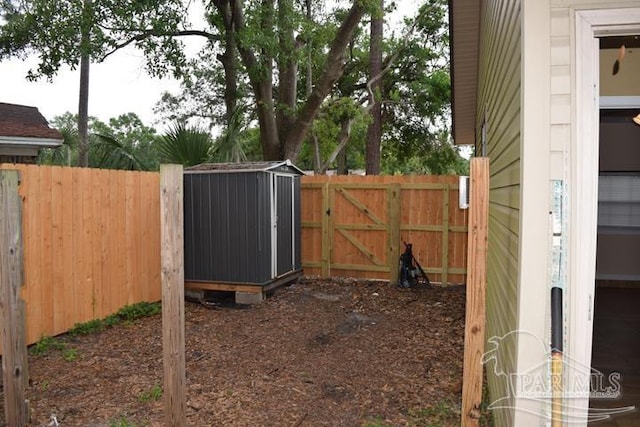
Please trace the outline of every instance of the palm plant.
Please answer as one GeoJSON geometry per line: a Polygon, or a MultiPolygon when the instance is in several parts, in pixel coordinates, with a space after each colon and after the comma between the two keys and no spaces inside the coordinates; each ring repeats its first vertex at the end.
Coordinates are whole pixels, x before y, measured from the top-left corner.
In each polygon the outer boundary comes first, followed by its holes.
{"type": "Polygon", "coordinates": [[[78,150],[79,140],[77,130],[73,127],[64,127],[59,130],[63,137],[63,143],[59,147],[53,148],[44,148],[39,151],[37,161],[38,164],[49,165],[70,166],[75,163],[78,155],[78,150]]]}
{"type": "MultiPolygon", "coordinates": [[[[150,166],[140,159],[132,149],[117,140],[113,136],[91,133],[88,153],[89,159],[89,167],[107,169],[140,170],[151,170],[150,166]]],[[[78,164],[79,152],[79,136],[76,128],[66,127],[59,130],[63,137],[63,142],[61,146],[54,148],[41,149],[38,156],[37,163],[43,165],[74,166],[78,164]]]]}
{"type": "Polygon", "coordinates": [[[213,142],[210,134],[206,131],[195,126],[189,126],[184,123],[176,123],[169,129],[168,133],[161,137],[157,143],[156,147],[160,155],[161,161],[171,163],[181,164],[185,166],[192,166],[210,161],[212,157],[212,148],[213,142]]]}
{"type": "Polygon", "coordinates": [[[149,170],[152,168],[138,157],[131,147],[122,143],[110,135],[96,134],[92,134],[93,140],[89,147],[89,165],[96,168],[111,169],[136,170],[149,170]]]}
{"type": "Polygon", "coordinates": [[[245,131],[244,119],[246,108],[242,106],[238,106],[233,111],[229,120],[226,131],[215,141],[212,152],[212,156],[216,161],[223,162],[240,162],[248,160],[245,150],[245,146],[249,142],[245,131]]]}

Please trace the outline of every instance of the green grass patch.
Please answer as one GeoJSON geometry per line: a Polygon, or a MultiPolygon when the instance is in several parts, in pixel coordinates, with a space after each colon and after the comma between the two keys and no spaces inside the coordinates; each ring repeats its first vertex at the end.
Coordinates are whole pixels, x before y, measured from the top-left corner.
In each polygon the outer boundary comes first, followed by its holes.
{"type": "Polygon", "coordinates": [[[382,417],[377,416],[379,417],[375,417],[364,424],[364,427],[393,427],[392,425],[384,422],[382,418],[382,417]]]}
{"type": "Polygon", "coordinates": [[[57,351],[62,350],[67,346],[62,342],[56,338],[48,336],[42,336],[39,341],[32,345],[29,350],[31,354],[37,356],[41,356],[46,354],[52,351],[57,351]]]}
{"type": "MultiPolygon", "coordinates": [[[[81,323],[76,323],[67,333],[72,336],[93,334],[125,322],[129,323],[137,319],[157,314],[161,312],[161,305],[158,301],[154,303],[143,302],[124,306],[117,312],[102,319],[96,319],[81,323]]],[[[30,353],[35,356],[40,356],[48,353],[52,351],[63,351],[62,357],[68,361],[73,361],[77,359],[78,353],[76,349],[67,349],[66,344],[59,339],[48,336],[42,336],[39,341],[29,347],[30,353]]]]}
{"type": "Polygon", "coordinates": [[[128,420],[126,417],[122,416],[116,420],[110,422],[109,427],[142,427],[142,425],[141,424],[137,424],[133,422],[128,420]]]}
{"type": "Polygon", "coordinates": [[[95,319],[87,322],[81,323],[76,323],[73,328],[67,332],[71,335],[86,335],[95,333],[101,331],[105,329],[105,325],[104,321],[99,319],[95,319]]]}
{"type": "MultiPolygon", "coordinates": [[[[461,419],[460,410],[451,402],[442,400],[429,407],[411,410],[408,415],[407,425],[411,427],[459,427],[461,419]]],[[[393,425],[384,421],[383,417],[377,416],[365,422],[364,427],[393,427],[393,425]]]]}
{"type": "Polygon", "coordinates": [[[141,302],[136,304],[130,305],[126,305],[115,314],[123,320],[131,321],[139,318],[151,316],[157,314],[161,313],[161,304],[156,302],[156,303],[141,302]]]}
{"type": "Polygon", "coordinates": [[[62,350],[62,356],[64,360],[68,362],[72,362],[76,360],[78,357],[78,353],[77,349],[73,348],[66,348],[62,350]]]}
{"type": "Polygon", "coordinates": [[[409,425],[417,427],[450,427],[459,426],[461,421],[461,415],[459,409],[457,411],[452,403],[445,401],[441,401],[432,406],[416,410],[410,412],[410,418],[409,425]]]}
{"type": "Polygon", "coordinates": [[[155,303],[142,302],[131,305],[127,305],[123,307],[117,312],[108,316],[103,319],[96,319],[82,323],[76,323],[73,328],[67,332],[71,335],[87,335],[103,331],[107,328],[112,327],[124,322],[131,322],[137,319],[154,315],[161,312],[161,305],[157,302],[155,303]]]}
{"type": "Polygon", "coordinates": [[[162,387],[156,383],[150,390],[141,393],[138,397],[138,401],[143,402],[141,403],[146,403],[154,401],[158,401],[162,398],[163,392],[162,387]]]}

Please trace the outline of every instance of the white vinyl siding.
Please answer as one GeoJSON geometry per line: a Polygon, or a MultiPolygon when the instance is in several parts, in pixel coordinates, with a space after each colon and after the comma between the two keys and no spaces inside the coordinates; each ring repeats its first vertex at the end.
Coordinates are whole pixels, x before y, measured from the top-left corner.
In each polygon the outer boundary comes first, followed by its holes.
{"type": "MultiPolygon", "coordinates": [[[[521,5],[519,0],[491,0],[483,3],[481,14],[477,123],[482,124],[486,114],[487,155],[490,160],[490,203],[487,302],[487,337],[499,337],[517,329],[517,284],[518,276],[521,128],[521,28],[520,13],[521,5]]],[[[516,341],[502,342],[498,352],[501,368],[508,372],[516,372],[516,341]]],[[[495,400],[509,395],[509,387],[500,377],[488,375],[491,400],[495,400]]],[[[495,425],[512,426],[514,415],[512,408],[493,411],[495,425]]],[[[495,366],[486,366],[487,372],[492,372],[495,366]]],[[[479,124],[477,132],[482,132],[479,124]]]]}

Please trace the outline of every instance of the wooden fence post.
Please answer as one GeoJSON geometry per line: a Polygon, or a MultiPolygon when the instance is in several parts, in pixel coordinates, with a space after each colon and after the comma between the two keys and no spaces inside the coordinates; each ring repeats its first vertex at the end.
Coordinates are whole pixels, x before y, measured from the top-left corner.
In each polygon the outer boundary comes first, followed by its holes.
{"type": "Polygon", "coordinates": [[[443,201],[442,209],[443,214],[442,221],[442,259],[441,264],[442,268],[441,273],[441,285],[447,285],[449,280],[448,273],[448,267],[449,261],[448,257],[449,251],[449,226],[450,204],[450,184],[445,184],[442,189],[443,201]]]}
{"type": "Polygon", "coordinates": [[[331,214],[330,191],[330,182],[328,181],[322,185],[322,213],[321,230],[322,234],[321,267],[321,277],[326,278],[330,277],[331,247],[333,238],[332,234],[332,230],[330,230],[331,218],[330,219],[331,214]]]}
{"type": "Polygon", "coordinates": [[[184,251],[183,170],[182,165],[161,165],[160,170],[161,252],[162,310],[164,384],[165,425],[178,427],[186,425],[186,388],[185,355],[184,300],[184,251]]]}
{"type": "Polygon", "coordinates": [[[20,297],[20,289],[23,284],[23,254],[21,204],[21,199],[18,193],[19,173],[13,170],[0,170],[0,309],[2,313],[2,361],[5,415],[6,424],[12,426],[25,426],[29,421],[28,401],[25,400],[25,384],[28,380],[28,371],[25,330],[24,303],[20,297]]]}
{"type": "Polygon", "coordinates": [[[488,209],[489,187],[489,158],[472,158],[470,168],[470,195],[469,212],[466,299],[465,342],[464,350],[461,424],[466,427],[479,426],[480,410],[482,395],[483,373],[482,357],[484,352],[485,326],[486,263],[488,247],[488,209]]]}
{"type": "Polygon", "coordinates": [[[397,284],[398,280],[399,267],[401,231],[401,185],[397,183],[389,185],[387,189],[388,209],[388,219],[387,223],[388,231],[388,262],[390,273],[389,279],[391,284],[397,284]]]}

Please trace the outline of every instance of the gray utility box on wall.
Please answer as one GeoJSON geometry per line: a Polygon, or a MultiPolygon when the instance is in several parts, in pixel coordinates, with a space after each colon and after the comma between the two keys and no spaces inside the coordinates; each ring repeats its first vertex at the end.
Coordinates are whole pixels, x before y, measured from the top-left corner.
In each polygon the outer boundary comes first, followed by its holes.
{"type": "Polygon", "coordinates": [[[192,289],[237,291],[261,293],[298,277],[301,273],[300,177],[304,173],[288,161],[243,163],[205,164],[187,168],[184,175],[185,273],[185,284],[192,289]]]}

